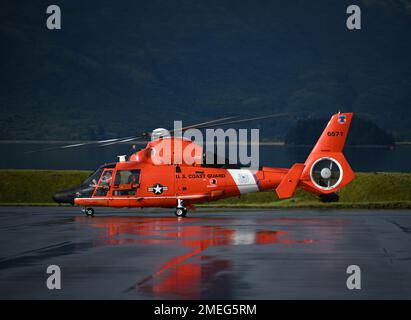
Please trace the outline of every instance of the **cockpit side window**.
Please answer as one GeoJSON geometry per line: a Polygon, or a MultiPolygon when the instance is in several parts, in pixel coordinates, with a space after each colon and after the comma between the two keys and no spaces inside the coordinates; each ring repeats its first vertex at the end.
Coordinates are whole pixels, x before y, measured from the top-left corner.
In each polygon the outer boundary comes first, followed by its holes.
{"type": "Polygon", "coordinates": [[[110,187],[110,186],[112,179],[112,170],[108,170],[106,169],[102,175],[99,182],[97,189],[95,192],[95,196],[106,196],[110,187]]]}
{"type": "Polygon", "coordinates": [[[99,185],[101,187],[106,187],[110,185],[112,177],[112,171],[105,171],[101,178],[99,185]]]}

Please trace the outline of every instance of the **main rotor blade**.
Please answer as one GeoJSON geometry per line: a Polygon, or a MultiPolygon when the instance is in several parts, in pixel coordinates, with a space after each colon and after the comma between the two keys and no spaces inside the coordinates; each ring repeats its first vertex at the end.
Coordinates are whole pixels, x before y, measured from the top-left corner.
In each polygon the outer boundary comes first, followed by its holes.
{"type": "MultiPolygon", "coordinates": [[[[199,123],[191,125],[175,130],[169,130],[170,134],[181,131],[183,132],[189,129],[193,129],[210,128],[225,125],[238,123],[250,121],[259,120],[288,115],[291,113],[281,113],[279,114],[275,114],[269,115],[236,120],[232,120],[233,119],[239,118],[239,116],[235,116],[225,117],[217,119],[199,123]],[[226,121],[231,119],[232,121],[226,121]]],[[[24,152],[26,154],[48,151],[57,150],[61,150],[93,145],[101,147],[138,140],[146,137],[152,134],[148,132],[144,132],[139,135],[135,136],[131,136],[119,138],[109,139],[97,141],[87,142],[47,148],[37,150],[33,150],[24,152]]]]}
{"type": "MultiPolygon", "coordinates": [[[[168,130],[169,133],[172,134],[176,132],[183,132],[189,129],[199,128],[197,127],[202,126],[209,124],[214,124],[218,122],[224,121],[240,117],[238,116],[232,116],[230,117],[226,117],[214,120],[212,120],[196,124],[191,125],[174,130],[168,130]]],[[[101,147],[112,145],[119,143],[123,143],[138,140],[142,138],[144,134],[144,137],[149,135],[150,137],[151,133],[145,133],[142,135],[129,138],[119,139],[116,141],[111,142],[101,145],[101,147]]]]}
{"type": "Polygon", "coordinates": [[[140,136],[136,136],[134,137],[133,137],[117,141],[113,142],[110,142],[105,144],[99,145],[99,147],[103,147],[112,145],[117,144],[124,143],[132,141],[136,141],[140,140],[146,136],[142,137],[140,136]]]}
{"type": "Polygon", "coordinates": [[[240,116],[229,116],[231,117],[226,117],[218,119],[200,123],[191,125],[184,127],[183,127],[178,130],[171,130],[168,132],[172,133],[180,131],[185,131],[189,129],[193,129],[201,127],[205,125],[212,124],[218,125],[217,122],[220,122],[237,118],[240,116]]]}
{"type": "Polygon", "coordinates": [[[42,149],[27,151],[23,153],[27,154],[48,151],[56,150],[60,150],[74,148],[85,146],[99,145],[103,144],[112,143],[117,141],[127,139],[132,137],[122,137],[124,138],[109,139],[97,141],[88,142],[73,144],[55,147],[46,148],[42,149]]]}
{"type": "Polygon", "coordinates": [[[241,119],[227,122],[215,124],[208,126],[203,126],[197,127],[198,129],[203,128],[209,128],[214,127],[220,125],[234,124],[237,123],[246,122],[250,121],[259,120],[277,117],[286,116],[290,115],[292,113],[280,113],[278,114],[274,114],[263,116],[256,117],[244,119],[241,119]]]}

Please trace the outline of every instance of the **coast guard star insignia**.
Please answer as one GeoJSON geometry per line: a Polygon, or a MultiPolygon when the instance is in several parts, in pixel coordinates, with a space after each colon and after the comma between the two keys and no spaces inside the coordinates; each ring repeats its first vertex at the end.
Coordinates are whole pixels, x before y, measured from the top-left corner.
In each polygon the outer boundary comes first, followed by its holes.
{"type": "Polygon", "coordinates": [[[155,193],[153,194],[160,194],[164,192],[162,191],[167,191],[168,189],[168,187],[166,186],[162,186],[162,185],[158,183],[153,186],[154,187],[150,187],[149,186],[148,191],[155,193]]]}

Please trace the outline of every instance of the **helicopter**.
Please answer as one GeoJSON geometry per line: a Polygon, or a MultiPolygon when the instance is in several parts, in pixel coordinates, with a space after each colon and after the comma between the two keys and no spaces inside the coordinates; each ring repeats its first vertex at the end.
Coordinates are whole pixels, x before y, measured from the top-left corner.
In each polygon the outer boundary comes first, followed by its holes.
{"type": "MultiPolygon", "coordinates": [[[[119,156],[118,162],[108,163],[101,166],[79,185],[68,189],[56,192],[52,199],[59,204],[66,203],[81,206],[86,216],[93,216],[95,212],[93,207],[138,207],[142,208],[151,207],[174,208],[176,217],[185,217],[189,209],[194,209],[197,204],[233,197],[237,197],[248,193],[274,190],[280,199],[291,198],[298,187],[316,195],[323,201],[338,201],[337,191],[355,179],[355,174],[343,154],[343,151],[353,113],[339,113],[333,115],[304,163],[295,163],[289,168],[278,168],[262,166],[257,169],[252,169],[230,164],[206,164],[201,157],[194,157],[188,162],[180,159],[177,163],[174,157],[168,161],[159,162],[160,153],[156,151],[165,144],[172,146],[177,142],[182,146],[179,150],[170,149],[170,153],[181,152],[189,148],[196,154],[202,154],[202,147],[191,140],[176,136],[174,132],[161,129],[135,136],[96,142],[104,146],[138,139],[151,135],[151,139],[144,148],[128,156],[119,156]]],[[[233,116],[182,128],[182,131],[192,128],[200,128],[250,120],[232,120],[233,116]]],[[[84,143],[59,147],[60,148],[72,148],[93,143],[84,143]]],[[[257,117],[252,120],[267,117],[257,117]]]]}

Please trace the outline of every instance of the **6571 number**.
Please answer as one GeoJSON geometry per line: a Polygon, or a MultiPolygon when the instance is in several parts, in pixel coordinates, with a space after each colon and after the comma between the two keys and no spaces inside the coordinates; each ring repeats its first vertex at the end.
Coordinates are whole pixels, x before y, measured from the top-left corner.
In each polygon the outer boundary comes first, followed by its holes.
{"type": "Polygon", "coordinates": [[[331,136],[343,136],[343,132],[341,131],[330,131],[326,133],[328,134],[326,135],[331,136]]]}

